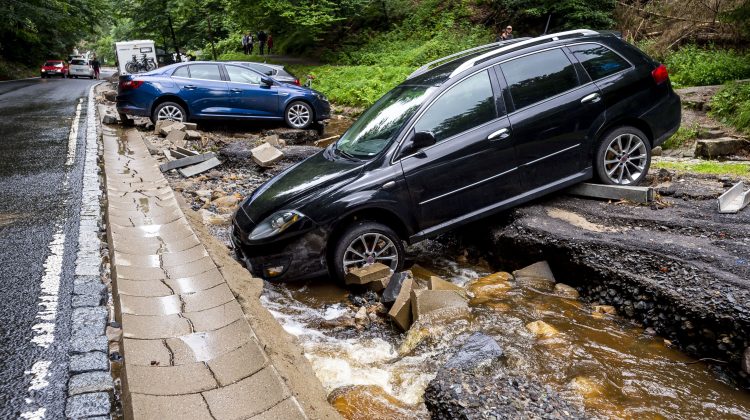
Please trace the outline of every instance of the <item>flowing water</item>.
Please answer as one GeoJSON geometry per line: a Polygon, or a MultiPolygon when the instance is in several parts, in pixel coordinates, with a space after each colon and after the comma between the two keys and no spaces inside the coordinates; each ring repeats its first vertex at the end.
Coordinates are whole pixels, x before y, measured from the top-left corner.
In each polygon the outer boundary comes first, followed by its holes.
{"type": "MultiPolygon", "coordinates": [[[[388,322],[378,305],[370,304],[367,327],[353,320],[358,307],[352,304],[348,291],[323,281],[289,285],[267,284],[261,300],[286,330],[298,338],[318,377],[329,394],[329,401],[347,418],[430,418],[422,400],[425,388],[437,371],[471,333],[480,331],[495,338],[505,352],[505,364],[511,372],[550,385],[567,399],[582,402],[588,415],[612,418],[664,418],[687,419],[750,418],[750,393],[734,388],[709,366],[671,348],[665,339],[645,334],[643,329],[615,315],[603,314],[581,301],[556,295],[551,287],[520,285],[512,281],[496,280],[502,284],[492,296],[473,300],[471,314],[424,323],[404,334],[388,322]]],[[[460,286],[495,272],[482,259],[472,261],[432,240],[411,249],[411,254],[417,264],[460,286]]],[[[556,273],[559,283],[575,273],[556,273]]]]}

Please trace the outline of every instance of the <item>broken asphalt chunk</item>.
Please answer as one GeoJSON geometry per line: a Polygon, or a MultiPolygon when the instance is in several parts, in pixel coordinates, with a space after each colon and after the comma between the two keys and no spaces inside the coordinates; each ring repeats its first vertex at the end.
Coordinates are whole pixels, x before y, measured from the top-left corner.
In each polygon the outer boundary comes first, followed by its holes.
{"type": "Polygon", "coordinates": [[[166,163],[159,165],[161,172],[165,172],[170,170],[175,169],[181,168],[207,161],[213,158],[216,158],[216,155],[212,152],[207,153],[199,155],[194,155],[179,159],[170,161],[166,163]]]}
{"type": "Polygon", "coordinates": [[[279,160],[283,157],[283,153],[268,143],[263,143],[263,144],[251,150],[252,158],[259,166],[264,167],[270,167],[279,160]]]}
{"type": "Polygon", "coordinates": [[[184,177],[190,177],[200,173],[204,172],[217,166],[222,163],[218,158],[214,157],[201,163],[184,168],[178,170],[180,174],[184,177]]]}

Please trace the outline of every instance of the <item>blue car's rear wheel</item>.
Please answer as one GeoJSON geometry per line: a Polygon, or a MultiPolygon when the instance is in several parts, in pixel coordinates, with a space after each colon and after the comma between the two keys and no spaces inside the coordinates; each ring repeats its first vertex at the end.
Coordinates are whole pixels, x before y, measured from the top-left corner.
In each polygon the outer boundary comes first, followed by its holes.
{"type": "Polygon", "coordinates": [[[290,127],[298,129],[304,129],[310,126],[313,121],[313,111],[310,105],[304,102],[299,101],[295,101],[288,106],[285,113],[285,121],[290,127]]]}
{"type": "Polygon", "coordinates": [[[157,106],[154,110],[152,118],[153,122],[160,120],[168,120],[181,122],[186,121],[187,116],[185,111],[183,107],[179,104],[174,102],[163,102],[157,106]]]}

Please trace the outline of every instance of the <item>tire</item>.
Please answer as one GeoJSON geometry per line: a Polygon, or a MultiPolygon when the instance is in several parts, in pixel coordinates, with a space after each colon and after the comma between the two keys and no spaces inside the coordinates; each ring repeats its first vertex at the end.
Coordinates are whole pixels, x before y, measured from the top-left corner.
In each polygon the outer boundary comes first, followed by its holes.
{"type": "Polygon", "coordinates": [[[132,62],[128,62],[127,64],[126,62],[125,68],[126,72],[132,74],[137,72],[137,66],[132,62]]]}
{"type": "Polygon", "coordinates": [[[180,104],[173,102],[163,102],[156,107],[152,115],[152,122],[156,123],[156,121],[161,120],[169,120],[183,122],[187,120],[187,114],[184,108],[180,104]]]}
{"type": "Polygon", "coordinates": [[[651,146],[648,137],[641,131],[636,128],[628,126],[624,126],[612,130],[603,136],[595,155],[594,167],[599,181],[609,185],[636,185],[644,179],[649,169],[651,160],[651,146]]]}
{"type": "Polygon", "coordinates": [[[347,228],[345,232],[341,235],[334,246],[329,262],[329,274],[340,283],[344,282],[344,277],[350,268],[357,267],[378,262],[390,266],[393,271],[398,271],[403,268],[406,254],[403,243],[397,234],[389,227],[380,223],[366,220],[355,222],[347,228]],[[345,259],[353,262],[345,264],[345,259]],[[381,255],[376,257],[376,253],[382,253],[381,255]],[[365,244],[361,243],[364,238],[365,244]]]}
{"type": "Polygon", "coordinates": [[[305,129],[314,123],[314,113],[310,105],[301,101],[293,101],[286,109],[284,114],[285,122],[289,127],[297,129],[305,129]]]}

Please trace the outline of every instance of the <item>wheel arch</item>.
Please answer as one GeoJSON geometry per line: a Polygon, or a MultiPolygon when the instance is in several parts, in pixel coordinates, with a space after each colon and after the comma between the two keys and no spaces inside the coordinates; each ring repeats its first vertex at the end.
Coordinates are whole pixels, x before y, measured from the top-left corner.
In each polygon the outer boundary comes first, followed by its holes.
{"type": "Polygon", "coordinates": [[[159,97],[155,100],[151,106],[149,114],[152,118],[154,112],[159,105],[165,102],[173,102],[177,103],[182,106],[186,113],[186,120],[188,119],[191,113],[189,108],[186,102],[178,96],[171,94],[166,94],[168,95],[163,95],[159,97]]]}
{"type": "Polygon", "coordinates": [[[310,100],[304,97],[296,97],[288,100],[285,104],[283,110],[283,115],[285,119],[287,111],[292,104],[296,102],[302,102],[308,105],[312,112],[312,119],[311,123],[314,123],[316,120],[316,112],[315,107],[310,100]]]}
{"type": "MultiPolygon", "coordinates": [[[[354,210],[332,224],[329,244],[334,244],[343,234],[353,222],[366,220],[381,223],[393,229],[402,241],[408,241],[409,235],[409,231],[405,223],[391,210],[380,207],[368,207],[354,210]]],[[[329,245],[327,252],[330,253],[333,247],[329,245]]]]}
{"type": "Polygon", "coordinates": [[[646,139],[651,147],[653,147],[654,139],[653,131],[648,123],[641,119],[634,117],[627,117],[616,120],[604,125],[597,134],[596,140],[592,146],[589,155],[594,156],[599,145],[602,140],[609,132],[618,128],[628,126],[633,127],[641,131],[646,135],[646,139]]]}

